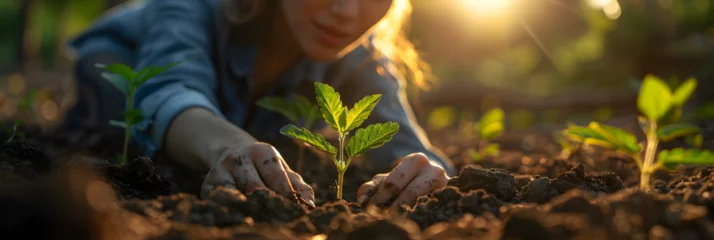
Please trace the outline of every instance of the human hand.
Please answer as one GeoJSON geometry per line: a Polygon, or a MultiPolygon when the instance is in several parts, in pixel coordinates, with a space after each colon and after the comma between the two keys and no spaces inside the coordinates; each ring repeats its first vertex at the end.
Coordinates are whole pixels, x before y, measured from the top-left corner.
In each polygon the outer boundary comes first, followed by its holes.
{"type": "Polygon", "coordinates": [[[362,205],[369,203],[384,207],[390,207],[393,211],[402,205],[414,206],[418,197],[428,194],[435,190],[445,187],[449,179],[444,169],[440,166],[434,165],[428,160],[427,156],[421,153],[415,153],[407,156],[390,172],[376,175],[372,180],[362,185],[359,189],[357,194],[358,198],[357,203],[362,205]]]}
{"type": "Polygon", "coordinates": [[[300,175],[290,169],[282,157],[274,147],[265,143],[255,143],[248,145],[229,148],[221,155],[220,159],[207,174],[201,188],[201,196],[205,199],[216,187],[220,186],[237,189],[247,194],[261,188],[267,188],[272,190],[279,194],[292,198],[296,193],[310,205],[314,208],[314,192],[312,188],[304,182],[300,175]]]}

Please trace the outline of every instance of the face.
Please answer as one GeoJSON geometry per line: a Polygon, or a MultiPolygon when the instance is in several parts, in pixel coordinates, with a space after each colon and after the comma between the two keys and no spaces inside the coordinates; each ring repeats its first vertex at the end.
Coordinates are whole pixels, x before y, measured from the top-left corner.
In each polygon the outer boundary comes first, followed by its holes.
{"type": "Polygon", "coordinates": [[[311,58],[320,61],[330,61],[341,57],[353,49],[359,42],[360,38],[367,36],[369,30],[385,16],[394,0],[282,0],[282,8],[288,25],[303,51],[311,58]]]}

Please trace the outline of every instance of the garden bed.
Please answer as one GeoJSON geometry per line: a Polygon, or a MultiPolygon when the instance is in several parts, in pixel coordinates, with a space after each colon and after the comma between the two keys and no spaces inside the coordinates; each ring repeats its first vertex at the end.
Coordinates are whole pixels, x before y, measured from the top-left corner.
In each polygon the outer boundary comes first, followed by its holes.
{"type": "MultiPolygon", "coordinates": [[[[509,148],[508,135],[500,138],[504,151],[500,157],[472,165],[464,152],[470,143],[464,139],[453,141],[444,138],[454,134],[442,133],[433,140],[454,159],[461,170],[459,175],[450,180],[447,187],[419,199],[416,206],[391,213],[355,204],[357,188],[376,173],[357,164],[350,167],[345,176],[344,200],[334,201],[336,172],[333,165],[319,165],[315,159],[307,159],[303,179],[315,189],[317,208],[311,209],[291,199],[279,196],[269,191],[257,191],[250,195],[229,189],[219,189],[203,200],[195,195],[202,176],[189,177],[163,164],[155,164],[151,159],[140,157],[121,167],[90,157],[78,157],[56,150],[70,147],[44,138],[28,142],[16,141],[0,145],[0,239],[97,239],[185,239],[189,238],[294,239],[449,239],[453,238],[484,239],[714,239],[714,167],[688,167],[671,174],[660,172],[654,175],[653,188],[647,192],[637,189],[639,174],[633,161],[595,148],[581,149],[567,158],[557,156],[558,151],[537,151],[527,154],[509,148]]],[[[546,139],[535,138],[539,149],[556,149],[546,139]]],[[[92,147],[106,151],[106,141],[92,147]]],[[[705,133],[705,140],[712,141],[711,133],[705,133]]]]}

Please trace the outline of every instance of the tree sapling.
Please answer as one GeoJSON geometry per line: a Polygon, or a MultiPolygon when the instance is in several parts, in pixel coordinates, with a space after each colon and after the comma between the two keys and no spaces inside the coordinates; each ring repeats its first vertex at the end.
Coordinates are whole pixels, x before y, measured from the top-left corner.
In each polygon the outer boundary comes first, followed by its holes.
{"type": "MultiPolygon", "coordinates": [[[[21,97],[16,106],[20,114],[25,114],[30,115],[28,117],[34,117],[34,108],[36,101],[36,95],[37,91],[31,88],[28,93],[21,97]]],[[[23,120],[17,119],[13,121],[12,127],[2,124],[3,129],[9,136],[5,143],[11,142],[17,136],[24,137],[24,132],[18,132],[17,129],[19,126],[24,124],[23,120]]]]}
{"type": "Polygon", "coordinates": [[[496,143],[490,143],[489,141],[501,135],[504,130],[504,124],[505,112],[500,108],[495,108],[486,112],[476,124],[477,126],[478,137],[477,144],[477,150],[472,150],[471,153],[474,162],[480,162],[486,157],[492,157],[500,155],[500,146],[496,143]]]}
{"type": "MultiPolygon", "coordinates": [[[[292,122],[293,124],[306,129],[311,129],[317,119],[318,119],[320,112],[319,108],[311,103],[308,99],[302,96],[298,96],[294,101],[290,101],[285,98],[275,97],[267,97],[263,98],[256,103],[257,105],[269,110],[279,113],[292,122]]],[[[299,149],[297,165],[297,172],[302,175],[303,160],[304,158],[306,145],[302,143],[297,144],[299,149]]]]}
{"type": "Polygon", "coordinates": [[[339,148],[335,148],[322,136],[313,133],[309,130],[305,128],[301,128],[291,124],[285,126],[279,131],[284,135],[289,136],[304,142],[315,148],[328,154],[332,159],[337,168],[338,173],[337,186],[337,199],[342,199],[342,189],[344,174],[352,160],[359,155],[371,149],[377,148],[390,141],[399,129],[399,124],[395,122],[390,122],[373,124],[361,129],[357,129],[355,135],[351,137],[345,147],[345,139],[351,130],[358,128],[368,117],[381,98],[380,94],[369,95],[359,101],[350,109],[343,105],[339,94],[333,88],[326,84],[315,82],[317,102],[323,118],[328,125],[338,133],[339,148]],[[346,151],[347,157],[344,156],[346,151]]]}
{"type": "Polygon", "coordinates": [[[122,165],[128,161],[128,149],[131,136],[131,129],[137,124],[144,120],[143,112],[139,109],[134,109],[134,99],[137,89],[145,82],[159,74],[179,64],[181,62],[176,62],[163,66],[149,66],[138,71],[134,71],[131,67],[121,64],[113,64],[107,65],[99,64],[95,65],[108,71],[103,73],[101,76],[110,82],[124,94],[126,103],[126,108],[124,114],[124,121],[110,120],[109,124],[113,126],[120,127],[125,129],[125,135],[123,145],[123,152],[117,159],[117,164],[122,165]]]}
{"type": "Polygon", "coordinates": [[[650,175],[659,169],[672,170],[680,165],[709,165],[714,164],[714,153],[707,150],[677,148],[670,150],[662,150],[657,156],[657,148],[660,141],[667,141],[699,132],[696,126],[683,123],[673,123],[661,126],[657,123],[664,118],[673,107],[682,106],[690,96],[696,87],[696,80],[690,79],[673,92],[664,81],[652,75],[648,75],[644,80],[638,97],[637,104],[643,115],[639,117],[639,123],[646,136],[646,140],[644,144],[639,144],[635,136],[621,129],[614,127],[592,122],[587,126],[571,126],[564,131],[572,141],[605,147],[631,156],[636,162],[641,173],[640,185],[641,189],[648,189],[650,185],[650,175]],[[640,155],[644,145],[644,158],[640,155]]]}

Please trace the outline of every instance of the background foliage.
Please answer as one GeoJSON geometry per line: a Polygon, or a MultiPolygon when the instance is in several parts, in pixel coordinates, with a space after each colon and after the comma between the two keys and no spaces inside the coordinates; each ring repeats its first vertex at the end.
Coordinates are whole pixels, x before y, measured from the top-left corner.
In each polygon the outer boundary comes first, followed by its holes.
{"type": "MultiPolygon", "coordinates": [[[[510,127],[527,127],[537,122],[560,122],[579,119],[579,114],[586,114],[581,118],[608,118],[633,111],[637,82],[650,72],[662,77],[684,79],[697,76],[701,84],[693,102],[701,117],[712,117],[710,102],[714,96],[712,50],[714,11],[714,0],[538,0],[511,0],[508,7],[485,4],[486,0],[452,0],[426,1],[414,0],[415,11],[410,36],[432,65],[439,82],[432,90],[413,99],[418,115],[426,122],[426,115],[433,109],[444,106],[457,109],[439,111],[461,115],[465,112],[478,112],[501,106],[510,118],[510,127]]],[[[89,26],[103,12],[125,1],[120,0],[0,0],[0,24],[4,32],[0,37],[0,79],[4,90],[0,97],[0,112],[4,117],[13,115],[5,100],[17,97],[32,87],[48,87],[55,90],[40,93],[39,97],[54,104],[56,112],[62,112],[70,103],[64,100],[71,90],[70,59],[63,46],[66,41],[89,26]]],[[[39,102],[37,111],[42,111],[43,102],[39,102]]]]}

